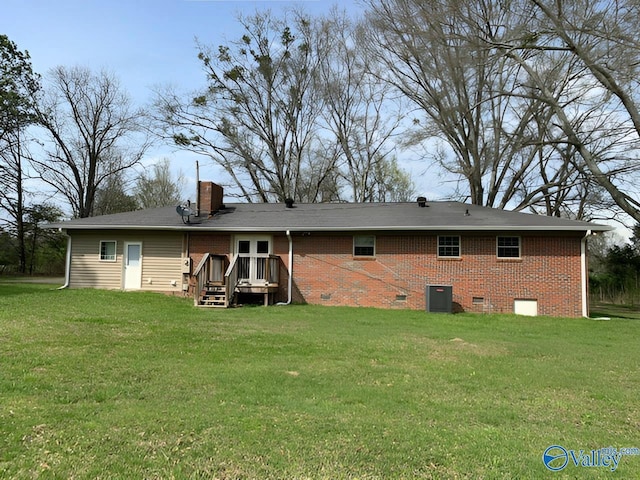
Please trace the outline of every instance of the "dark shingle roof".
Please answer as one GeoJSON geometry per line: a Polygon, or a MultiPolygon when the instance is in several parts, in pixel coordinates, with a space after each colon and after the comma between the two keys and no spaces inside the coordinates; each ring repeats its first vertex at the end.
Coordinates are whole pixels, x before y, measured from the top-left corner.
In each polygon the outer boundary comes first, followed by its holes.
{"type": "Polygon", "coordinates": [[[71,230],[118,229],[145,230],[225,231],[259,232],[264,231],[413,231],[425,230],[446,231],[599,231],[612,230],[609,226],[561,218],[508,211],[455,202],[430,202],[427,207],[420,207],[415,203],[337,203],[297,204],[292,208],[286,208],[284,204],[248,203],[227,204],[225,208],[210,218],[191,217],[191,223],[183,223],[174,206],[72,220],[49,225],[53,227],[71,230]]]}

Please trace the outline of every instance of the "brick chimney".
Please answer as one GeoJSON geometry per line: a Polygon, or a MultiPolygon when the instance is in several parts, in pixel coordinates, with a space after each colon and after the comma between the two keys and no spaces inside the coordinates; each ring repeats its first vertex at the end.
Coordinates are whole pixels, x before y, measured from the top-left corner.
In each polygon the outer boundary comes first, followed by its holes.
{"type": "Polygon", "coordinates": [[[220,186],[210,181],[198,181],[197,188],[197,216],[211,216],[223,206],[223,188],[220,186]]]}

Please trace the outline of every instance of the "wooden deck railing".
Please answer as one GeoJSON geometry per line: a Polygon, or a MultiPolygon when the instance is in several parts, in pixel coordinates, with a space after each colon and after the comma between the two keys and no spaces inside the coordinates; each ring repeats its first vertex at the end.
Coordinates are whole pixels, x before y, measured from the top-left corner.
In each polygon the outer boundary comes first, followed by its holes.
{"type": "Polygon", "coordinates": [[[225,307],[228,307],[231,303],[235,294],[236,288],[238,284],[239,280],[239,267],[240,263],[238,260],[240,257],[236,254],[232,259],[225,273],[225,289],[226,293],[225,302],[225,307]]]}
{"type": "Polygon", "coordinates": [[[196,280],[196,284],[194,294],[194,303],[196,306],[199,305],[201,293],[203,290],[209,277],[209,273],[211,264],[210,259],[210,254],[206,253],[201,260],[195,270],[193,274],[196,280]]]}
{"type": "Polygon", "coordinates": [[[229,263],[228,256],[206,253],[197,266],[193,274],[196,282],[194,296],[194,302],[196,306],[200,304],[202,292],[212,285],[224,286],[225,292],[225,308],[231,304],[237,291],[241,278],[249,277],[250,262],[255,262],[254,266],[257,277],[261,278],[259,286],[277,286],[279,282],[281,258],[275,254],[267,257],[241,257],[235,254],[229,263]]]}
{"type": "Polygon", "coordinates": [[[211,285],[223,285],[225,280],[225,268],[228,260],[226,255],[222,255],[206,253],[201,260],[194,271],[194,275],[196,282],[194,297],[195,306],[200,303],[202,292],[211,285]]]}

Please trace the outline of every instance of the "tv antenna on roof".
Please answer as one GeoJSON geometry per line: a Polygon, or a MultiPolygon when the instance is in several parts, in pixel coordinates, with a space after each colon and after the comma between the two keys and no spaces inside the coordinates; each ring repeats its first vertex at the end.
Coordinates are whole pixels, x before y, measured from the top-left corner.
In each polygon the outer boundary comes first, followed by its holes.
{"type": "Polygon", "coordinates": [[[190,223],[190,216],[194,215],[195,213],[190,207],[190,202],[188,201],[186,206],[180,205],[179,204],[176,208],[176,212],[181,216],[183,223],[187,224],[190,223]]]}

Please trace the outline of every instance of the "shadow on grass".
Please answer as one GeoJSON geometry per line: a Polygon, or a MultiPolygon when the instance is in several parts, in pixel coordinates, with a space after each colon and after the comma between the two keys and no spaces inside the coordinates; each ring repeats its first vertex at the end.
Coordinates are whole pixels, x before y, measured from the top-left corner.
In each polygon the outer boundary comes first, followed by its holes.
{"type": "Polygon", "coordinates": [[[0,276],[0,284],[48,284],[60,286],[63,285],[65,280],[64,277],[58,276],[51,277],[43,276],[0,276]]]}
{"type": "Polygon", "coordinates": [[[48,283],[40,282],[36,283],[16,282],[11,279],[5,278],[0,278],[0,297],[20,295],[29,295],[38,294],[44,291],[50,291],[58,289],[61,284],[55,283],[52,278],[52,283],[48,283]]]}
{"type": "Polygon", "coordinates": [[[640,306],[636,305],[623,305],[603,303],[599,303],[592,305],[590,315],[592,318],[599,317],[608,317],[626,319],[640,320],[640,306]]]}

